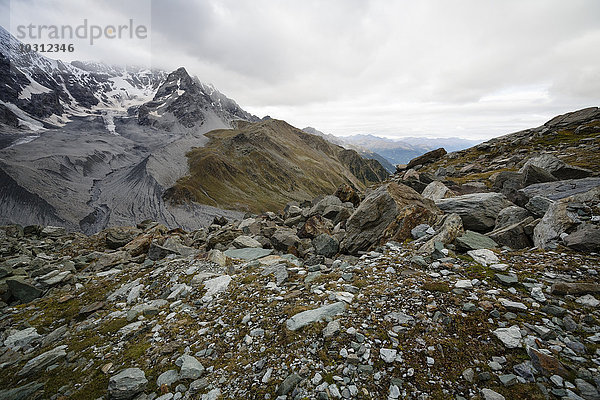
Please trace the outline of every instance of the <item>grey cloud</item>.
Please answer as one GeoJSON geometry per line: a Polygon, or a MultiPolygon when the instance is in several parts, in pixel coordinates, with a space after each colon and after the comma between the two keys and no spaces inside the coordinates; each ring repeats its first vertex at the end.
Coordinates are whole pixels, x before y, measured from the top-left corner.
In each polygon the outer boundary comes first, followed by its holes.
{"type": "MultiPolygon", "coordinates": [[[[227,0],[148,0],[140,11],[140,2],[109,2],[82,0],[87,10],[102,19],[151,11],[151,49],[138,48],[121,41],[113,50],[99,47],[83,53],[84,57],[130,63],[137,60],[168,69],[184,66],[202,80],[211,83],[254,113],[286,119],[299,126],[310,125],[335,134],[372,133],[386,135],[409,135],[489,137],[540,124],[556,114],[600,103],[600,14],[600,3],[596,0],[502,0],[424,0],[420,1],[358,0],[255,1],[227,0]]],[[[81,0],[40,0],[29,3],[32,15],[42,14],[57,3],[67,18],[78,19],[81,0]]]]}

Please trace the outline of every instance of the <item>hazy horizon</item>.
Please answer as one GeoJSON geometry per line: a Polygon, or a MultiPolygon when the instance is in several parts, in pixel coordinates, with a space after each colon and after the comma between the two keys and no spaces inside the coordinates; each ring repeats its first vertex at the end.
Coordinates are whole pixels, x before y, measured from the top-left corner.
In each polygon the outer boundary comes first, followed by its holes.
{"type": "Polygon", "coordinates": [[[20,25],[35,24],[78,25],[85,21],[102,26],[132,22],[147,27],[147,38],[139,40],[101,38],[91,45],[84,40],[60,40],[75,43],[74,53],[44,53],[50,58],[96,61],[119,65],[134,64],[168,70],[183,66],[203,82],[210,83],[252,114],[285,120],[296,127],[312,126],[325,133],[341,136],[368,134],[390,138],[413,137],[453,137],[482,140],[541,125],[556,115],[600,104],[600,53],[592,49],[600,48],[600,3],[595,0],[506,2],[465,0],[454,3],[433,0],[413,3],[357,0],[345,1],[269,2],[265,0],[249,3],[230,0],[182,1],[91,1],[59,0],[19,1],[0,0],[0,23],[16,37],[20,25]]]}

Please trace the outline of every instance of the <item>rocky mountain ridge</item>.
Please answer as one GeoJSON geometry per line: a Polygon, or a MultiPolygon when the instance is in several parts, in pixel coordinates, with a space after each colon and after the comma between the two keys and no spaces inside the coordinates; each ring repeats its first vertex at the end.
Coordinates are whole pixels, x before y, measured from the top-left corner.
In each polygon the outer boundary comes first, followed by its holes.
{"type": "MultiPolygon", "coordinates": [[[[44,57],[34,52],[21,52],[19,42],[2,29],[0,33],[2,66],[0,78],[10,90],[2,91],[5,121],[0,121],[0,182],[0,223],[58,225],[92,234],[108,226],[131,224],[143,219],[152,218],[169,226],[194,229],[207,224],[217,215],[232,217],[239,216],[239,209],[265,210],[277,209],[291,199],[307,199],[330,192],[344,181],[362,189],[366,184],[382,181],[388,175],[377,162],[365,161],[352,151],[344,151],[323,141],[317,147],[328,150],[308,155],[309,165],[304,165],[302,160],[289,161],[296,152],[309,154],[308,139],[297,141],[303,148],[294,148],[294,143],[281,141],[263,157],[279,159],[278,171],[268,170],[255,162],[242,166],[241,154],[222,160],[227,169],[237,171],[237,178],[247,182],[267,172],[266,183],[272,188],[270,202],[261,202],[251,196],[234,198],[239,191],[232,182],[218,181],[229,185],[228,191],[221,187],[214,193],[206,186],[219,175],[218,164],[207,169],[216,175],[202,173],[202,182],[198,182],[189,166],[187,154],[194,148],[197,154],[203,146],[211,146],[209,151],[220,157],[227,149],[213,146],[205,132],[231,129],[242,121],[258,123],[259,119],[243,110],[237,103],[214,88],[189,75],[183,67],[171,72],[119,68],[96,63],[65,63],[44,57]],[[275,186],[273,177],[288,168],[294,179],[302,179],[302,173],[314,177],[320,164],[332,172],[332,178],[322,177],[324,185],[306,186],[297,191],[288,180],[275,186]],[[186,177],[195,183],[190,187],[177,183],[186,177]],[[215,206],[233,208],[224,210],[215,206]]],[[[263,151],[249,142],[256,155],[263,151]]],[[[273,142],[282,138],[261,136],[273,142]]]]}
{"type": "Polygon", "coordinates": [[[268,119],[257,123],[237,122],[235,129],[211,131],[205,135],[211,140],[204,146],[192,150],[187,154],[190,174],[178,180],[176,184],[165,193],[165,198],[177,203],[194,201],[219,207],[257,212],[279,210],[291,200],[308,201],[320,193],[332,193],[342,182],[362,191],[366,186],[382,182],[390,175],[377,161],[364,159],[353,150],[348,150],[330,143],[320,137],[306,133],[280,120],[268,119]]]}

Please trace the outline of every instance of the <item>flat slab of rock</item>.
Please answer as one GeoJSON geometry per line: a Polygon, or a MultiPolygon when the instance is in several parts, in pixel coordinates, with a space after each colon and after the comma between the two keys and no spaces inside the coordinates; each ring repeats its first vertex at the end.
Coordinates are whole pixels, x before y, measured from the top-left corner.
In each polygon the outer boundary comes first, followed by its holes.
{"type": "Polygon", "coordinates": [[[459,251],[467,251],[481,249],[490,249],[498,247],[497,243],[492,239],[482,234],[469,230],[467,230],[464,235],[457,238],[454,242],[456,246],[459,251]]]}
{"type": "Polygon", "coordinates": [[[573,295],[596,294],[600,294],[600,284],[582,282],[578,283],[557,282],[551,286],[551,293],[557,295],[566,295],[568,294],[573,295]]]}
{"type": "Polygon", "coordinates": [[[49,366],[63,359],[66,355],[66,345],[62,345],[55,348],[51,350],[41,354],[34,358],[28,361],[24,366],[18,373],[19,376],[25,376],[29,375],[34,374],[43,370],[49,366]]]}
{"type": "Polygon", "coordinates": [[[36,328],[32,327],[22,330],[18,331],[12,335],[8,336],[4,342],[4,345],[14,351],[16,351],[20,349],[28,346],[32,341],[42,337],[37,333],[36,328]]]}
{"type": "Polygon", "coordinates": [[[286,325],[288,329],[294,331],[299,329],[312,323],[324,320],[329,317],[332,317],[343,313],[346,308],[346,303],[342,301],[323,306],[316,309],[301,312],[293,316],[286,321],[286,325]]]}
{"type": "Polygon", "coordinates": [[[233,259],[239,259],[249,261],[256,260],[270,255],[273,253],[273,249],[251,248],[245,248],[241,249],[233,249],[227,250],[222,254],[233,259]]]}
{"type": "Polygon", "coordinates": [[[214,296],[226,290],[228,286],[232,279],[230,275],[225,275],[210,279],[204,282],[204,287],[208,290],[202,298],[205,303],[211,301],[214,296]]]}
{"type": "Polygon", "coordinates": [[[520,190],[527,198],[532,198],[535,196],[542,196],[551,200],[558,200],[581,193],[586,192],[596,187],[600,186],[600,178],[594,177],[589,178],[562,180],[561,181],[535,184],[520,190]]]}
{"type": "Polygon", "coordinates": [[[478,249],[476,250],[472,250],[467,252],[468,255],[472,257],[474,261],[484,266],[495,264],[498,264],[500,261],[494,252],[490,250],[486,249],[478,249]]]}

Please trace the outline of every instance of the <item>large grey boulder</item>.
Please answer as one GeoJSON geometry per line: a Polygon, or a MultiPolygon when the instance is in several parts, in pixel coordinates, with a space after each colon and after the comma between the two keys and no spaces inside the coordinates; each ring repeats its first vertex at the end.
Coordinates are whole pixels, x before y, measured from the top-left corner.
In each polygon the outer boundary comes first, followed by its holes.
{"type": "Polygon", "coordinates": [[[510,206],[501,210],[496,219],[494,230],[496,230],[522,221],[529,217],[530,215],[529,211],[521,207],[517,206],[510,206]]]}
{"type": "Polygon", "coordinates": [[[6,279],[6,283],[12,296],[23,303],[26,303],[34,300],[42,295],[42,291],[34,286],[28,282],[22,277],[17,276],[6,279]]]}
{"type": "Polygon", "coordinates": [[[556,178],[561,180],[568,179],[579,179],[588,177],[591,175],[592,171],[578,167],[566,164],[561,160],[554,156],[549,154],[542,154],[542,155],[529,159],[524,165],[519,172],[523,173],[531,166],[537,167],[546,171],[556,178]]]}
{"type": "Polygon", "coordinates": [[[322,255],[326,257],[330,258],[334,256],[338,253],[339,249],[339,244],[338,240],[334,237],[324,233],[315,237],[312,241],[313,246],[317,255],[322,255]]]}
{"type": "Polygon", "coordinates": [[[433,181],[427,185],[421,194],[425,198],[432,200],[437,200],[454,196],[453,192],[441,182],[437,181],[433,181]]]}
{"type": "Polygon", "coordinates": [[[328,195],[319,201],[311,208],[309,212],[309,216],[318,215],[322,215],[328,207],[333,206],[342,206],[342,201],[336,196],[332,195],[328,195]]]}
{"type": "Polygon", "coordinates": [[[539,195],[537,195],[529,199],[529,200],[525,206],[525,208],[535,216],[541,218],[546,212],[550,206],[554,201],[539,195]]]}
{"type": "Polygon", "coordinates": [[[439,148],[434,150],[433,150],[415,158],[409,161],[406,168],[410,169],[419,165],[425,165],[434,162],[442,157],[447,154],[446,150],[443,148],[439,148]]]}
{"type": "Polygon", "coordinates": [[[274,248],[281,251],[287,251],[291,247],[298,247],[300,243],[300,240],[297,235],[295,230],[288,228],[278,228],[273,234],[271,238],[271,242],[274,248]]]}
{"type": "Polygon", "coordinates": [[[514,250],[519,249],[528,248],[532,246],[532,236],[535,223],[533,217],[529,216],[523,220],[506,226],[503,226],[487,234],[486,235],[494,241],[502,246],[506,246],[514,250]]]}
{"type": "Polygon", "coordinates": [[[148,382],[143,371],[138,368],[128,368],[121,371],[109,379],[108,392],[110,399],[119,400],[126,400],[134,398],[136,395],[144,390],[148,382]]]}
{"type": "Polygon", "coordinates": [[[564,238],[564,243],[569,247],[575,250],[585,252],[596,252],[600,251],[600,227],[589,224],[585,224],[580,226],[577,230],[564,238]]]}
{"type": "Polygon", "coordinates": [[[360,251],[365,251],[373,246],[392,240],[401,242],[410,237],[412,229],[420,224],[426,224],[433,225],[441,215],[440,211],[431,200],[423,198],[419,193],[407,186],[392,182],[381,186],[369,193],[346,223],[346,236],[342,242],[341,248],[351,254],[356,254],[360,251]]]}
{"type": "Polygon", "coordinates": [[[530,164],[523,167],[521,171],[522,175],[523,183],[523,187],[530,186],[528,185],[539,183],[552,182],[558,180],[551,173],[544,169],[531,164],[530,164]]]}
{"type": "Polygon", "coordinates": [[[435,203],[440,209],[448,213],[455,213],[461,216],[464,228],[478,232],[486,232],[493,229],[498,215],[502,209],[514,205],[507,197],[500,193],[474,193],[450,198],[437,200],[435,203]]]}
{"type": "Polygon", "coordinates": [[[293,316],[286,321],[286,327],[290,330],[294,331],[315,322],[321,321],[343,313],[346,308],[346,303],[342,301],[327,305],[314,309],[301,312],[293,316]]]}
{"type": "Polygon", "coordinates": [[[520,194],[524,195],[525,198],[530,199],[536,196],[541,196],[554,201],[581,193],[587,192],[596,187],[600,186],[600,178],[596,177],[588,177],[590,178],[563,180],[554,182],[535,184],[519,190],[520,194]]]}
{"type": "Polygon", "coordinates": [[[446,214],[439,224],[435,228],[436,234],[418,249],[420,253],[429,254],[433,253],[435,249],[435,243],[438,242],[445,244],[452,243],[458,237],[464,233],[462,221],[458,214],[446,214]]]}
{"type": "Polygon", "coordinates": [[[578,226],[591,220],[593,216],[592,209],[600,206],[600,186],[591,190],[558,200],[550,206],[544,216],[535,228],[533,237],[534,245],[540,248],[547,248],[559,242],[563,234],[570,234],[577,230],[578,226]]]}

